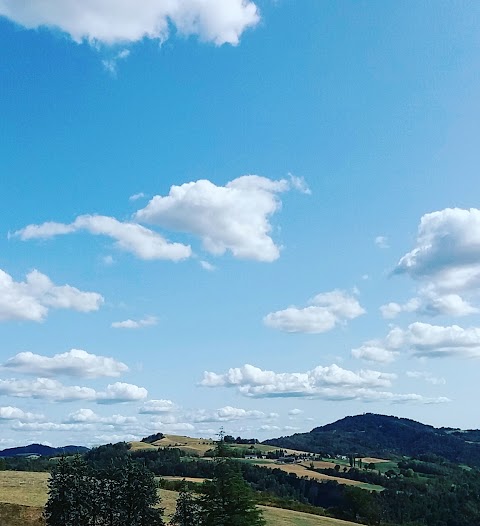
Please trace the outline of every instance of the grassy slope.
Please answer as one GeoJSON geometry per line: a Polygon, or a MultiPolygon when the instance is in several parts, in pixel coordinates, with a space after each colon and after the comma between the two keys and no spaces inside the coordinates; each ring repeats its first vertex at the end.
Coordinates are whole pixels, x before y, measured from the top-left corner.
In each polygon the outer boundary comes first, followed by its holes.
{"type": "MultiPolygon", "coordinates": [[[[48,473],[41,473],[5,471],[0,473],[0,526],[38,526],[44,524],[41,518],[42,510],[47,498],[47,489],[48,473]]],[[[262,507],[268,526],[356,526],[353,523],[276,508],[262,507]]],[[[165,509],[166,518],[171,516],[175,508],[177,493],[172,491],[160,490],[161,498],[161,504],[165,509]]]]}
{"type": "MultiPolygon", "coordinates": [[[[216,444],[212,439],[194,438],[178,435],[164,435],[166,437],[151,444],[139,442],[131,442],[130,445],[133,450],[145,449],[152,449],[156,447],[174,447],[182,450],[189,454],[195,454],[199,456],[204,456],[205,452],[214,448],[216,444]]],[[[264,453],[277,450],[277,447],[261,444],[255,444],[255,449],[264,453]]],[[[230,447],[243,450],[248,450],[251,446],[247,444],[243,445],[229,444],[230,447]]],[[[287,454],[302,454],[302,451],[286,449],[287,454]]]]}

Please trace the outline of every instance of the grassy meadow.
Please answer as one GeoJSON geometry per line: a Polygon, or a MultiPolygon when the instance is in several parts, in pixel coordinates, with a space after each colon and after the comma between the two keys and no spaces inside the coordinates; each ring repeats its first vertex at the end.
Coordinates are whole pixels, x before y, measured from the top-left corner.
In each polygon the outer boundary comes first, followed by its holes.
{"type": "MultiPolygon", "coordinates": [[[[42,515],[43,507],[47,499],[48,473],[28,472],[0,471],[0,526],[44,526],[42,515]]],[[[261,506],[268,526],[352,526],[356,524],[336,519],[276,508],[261,506]]],[[[167,522],[174,512],[178,492],[160,489],[161,506],[165,508],[165,518],[167,522]]]]}

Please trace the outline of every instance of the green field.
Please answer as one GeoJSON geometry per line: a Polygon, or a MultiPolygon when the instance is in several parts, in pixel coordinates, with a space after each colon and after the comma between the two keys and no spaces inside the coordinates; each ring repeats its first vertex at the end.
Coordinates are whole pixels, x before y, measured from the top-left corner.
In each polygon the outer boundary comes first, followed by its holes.
{"type": "MultiPolygon", "coordinates": [[[[47,485],[48,473],[3,471],[0,474],[0,526],[43,526],[44,522],[42,518],[43,507],[47,499],[47,485]]],[[[276,508],[261,506],[268,526],[353,526],[356,524],[336,519],[276,508]]],[[[173,514],[178,494],[174,491],[160,490],[161,504],[165,509],[166,520],[173,514]]]]}

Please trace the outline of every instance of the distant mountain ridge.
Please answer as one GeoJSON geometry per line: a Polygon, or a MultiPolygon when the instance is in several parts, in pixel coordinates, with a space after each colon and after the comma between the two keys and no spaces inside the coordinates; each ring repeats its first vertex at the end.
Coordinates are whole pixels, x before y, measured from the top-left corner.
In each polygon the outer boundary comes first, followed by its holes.
{"type": "Polygon", "coordinates": [[[463,463],[473,466],[480,466],[480,430],[464,430],[448,428],[437,428],[409,419],[371,413],[361,415],[349,416],[329,424],[312,429],[309,433],[300,433],[264,441],[265,444],[286,448],[303,450],[318,453],[322,452],[347,455],[351,454],[382,457],[430,455],[437,455],[457,463],[463,463]]]}
{"type": "Polygon", "coordinates": [[[31,444],[29,445],[20,447],[8,448],[0,451],[0,457],[8,457],[32,455],[47,456],[54,456],[64,454],[86,453],[89,449],[89,448],[81,446],[69,445],[56,448],[40,444],[31,444]]]}

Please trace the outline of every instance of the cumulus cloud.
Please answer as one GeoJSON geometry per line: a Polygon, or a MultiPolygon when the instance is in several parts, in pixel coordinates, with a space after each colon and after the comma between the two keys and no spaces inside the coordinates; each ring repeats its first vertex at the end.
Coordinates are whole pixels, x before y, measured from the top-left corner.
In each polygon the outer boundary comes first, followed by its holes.
{"type": "Polygon", "coordinates": [[[43,399],[56,402],[69,402],[82,400],[87,401],[94,401],[101,404],[113,404],[117,403],[141,401],[147,398],[148,394],[146,389],[135,385],[118,382],[108,385],[104,391],[97,391],[93,388],[82,386],[69,386],[62,383],[57,380],[49,378],[37,378],[33,380],[13,379],[0,379],[0,396],[3,395],[22,398],[26,398],[43,399]]]}
{"type": "Polygon", "coordinates": [[[403,312],[414,312],[418,314],[430,316],[444,315],[457,317],[470,315],[479,312],[479,309],[474,306],[457,294],[446,294],[438,293],[433,285],[419,288],[419,296],[412,298],[403,304],[392,302],[379,307],[383,317],[387,319],[393,319],[403,312]]]}
{"type": "Polygon", "coordinates": [[[150,400],[144,403],[142,407],[139,409],[139,413],[144,414],[156,414],[169,413],[176,410],[177,406],[173,401],[164,399],[160,399],[158,400],[150,400]]]}
{"type": "Polygon", "coordinates": [[[82,312],[95,311],[99,309],[104,300],[100,294],[93,292],[83,292],[69,285],[57,286],[45,275],[36,270],[28,273],[24,282],[17,282],[8,274],[0,268],[0,321],[13,320],[43,321],[47,316],[50,309],[69,309],[82,312]]]}
{"type": "Polygon", "coordinates": [[[168,260],[177,261],[189,258],[192,253],[190,246],[179,243],[171,243],[159,234],[134,222],[121,222],[112,217],[99,215],[82,215],[77,217],[73,223],[67,224],[48,222],[38,225],[31,224],[12,234],[24,241],[34,239],[49,239],[57,236],[84,230],[93,235],[102,235],[115,239],[117,248],[133,254],[142,260],[168,260]]]}
{"type": "Polygon", "coordinates": [[[148,394],[146,389],[135,385],[121,382],[116,382],[113,384],[108,385],[105,391],[97,394],[96,399],[97,403],[106,404],[141,401],[147,398],[148,394]]]}
{"type": "Polygon", "coordinates": [[[200,385],[207,387],[234,387],[244,396],[259,398],[278,397],[295,397],[318,398],[328,400],[355,400],[368,401],[383,400],[395,403],[409,402],[430,403],[447,402],[447,398],[426,398],[417,394],[398,394],[387,391],[379,390],[390,386],[396,375],[372,370],[361,370],[357,372],[344,369],[334,364],[326,367],[319,366],[309,371],[302,373],[276,373],[247,364],[239,368],[231,368],[224,375],[206,371],[200,385]]]}
{"type": "Polygon", "coordinates": [[[278,195],[293,188],[298,188],[298,184],[286,179],[275,181],[255,175],[246,175],[233,180],[223,186],[218,186],[208,180],[200,180],[177,186],[172,186],[168,196],[158,195],[152,198],[146,207],[137,212],[135,218],[139,221],[158,225],[171,230],[185,232],[200,237],[205,250],[215,255],[220,255],[228,251],[238,258],[269,262],[276,260],[281,252],[270,236],[272,228],[270,221],[271,216],[280,209],[281,205],[278,195]]]}
{"type": "Polygon", "coordinates": [[[302,308],[293,306],[280,311],[269,313],[263,320],[264,324],[269,327],[288,332],[319,333],[326,332],[333,329],[336,325],[355,318],[365,313],[365,311],[356,298],[344,291],[338,290],[319,294],[310,300],[309,306],[302,308]]]}
{"type": "Polygon", "coordinates": [[[172,27],[182,36],[198,36],[202,41],[211,42],[217,45],[227,44],[237,45],[243,32],[249,27],[253,27],[259,22],[260,16],[257,6],[251,0],[150,0],[139,3],[134,0],[119,0],[113,3],[109,0],[97,0],[93,2],[79,2],[75,0],[25,0],[21,2],[14,0],[0,0],[0,14],[27,28],[48,27],[56,28],[66,33],[76,42],[87,41],[96,45],[100,44],[109,45],[134,43],[147,38],[163,42],[169,37],[172,27]]]}
{"type": "Polygon", "coordinates": [[[44,431],[83,431],[91,429],[91,425],[87,424],[82,424],[46,422],[26,422],[16,421],[11,427],[13,430],[18,431],[41,432],[44,431]]]}
{"type": "Polygon", "coordinates": [[[117,322],[113,322],[111,325],[112,328],[136,329],[157,325],[158,321],[157,317],[151,316],[138,320],[134,320],[128,319],[123,321],[117,322]]]}
{"type": "Polygon", "coordinates": [[[351,350],[354,357],[380,362],[391,362],[401,350],[418,357],[428,357],[432,358],[445,357],[480,358],[480,328],[463,328],[457,325],[447,326],[439,326],[418,322],[409,325],[407,329],[392,328],[383,340],[372,340],[364,344],[358,349],[351,350]]]}
{"type": "Polygon", "coordinates": [[[22,352],[9,359],[3,364],[2,368],[12,370],[19,373],[49,377],[60,375],[90,378],[103,377],[117,377],[129,370],[128,366],[110,357],[99,356],[82,350],[73,349],[69,351],[61,354],[57,354],[51,357],[35,354],[31,352],[22,352]]]}
{"type": "MultiPolygon", "coordinates": [[[[426,214],[421,218],[415,247],[400,259],[393,274],[406,274],[420,283],[418,298],[412,299],[419,304],[415,311],[427,315],[438,315],[463,316],[479,312],[478,308],[470,302],[478,295],[480,284],[480,209],[470,209],[448,208],[443,210],[426,214]]],[[[392,304],[393,310],[385,305],[387,314],[392,317],[397,313],[407,310],[404,305],[392,304]]]]}
{"type": "Polygon", "coordinates": [[[16,407],[8,406],[0,406],[0,420],[17,420],[25,422],[26,421],[34,421],[44,419],[43,415],[26,412],[16,407]]]}
{"type": "Polygon", "coordinates": [[[106,417],[100,416],[90,409],[81,409],[69,414],[64,423],[82,423],[105,424],[119,427],[132,424],[136,424],[137,420],[136,417],[132,416],[127,417],[122,415],[113,415],[106,417]]]}

